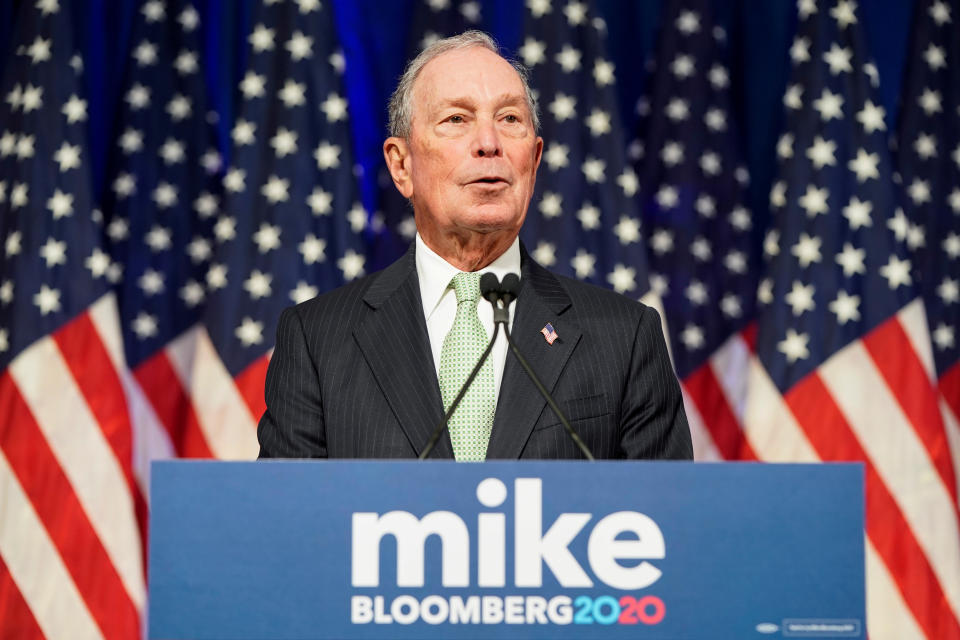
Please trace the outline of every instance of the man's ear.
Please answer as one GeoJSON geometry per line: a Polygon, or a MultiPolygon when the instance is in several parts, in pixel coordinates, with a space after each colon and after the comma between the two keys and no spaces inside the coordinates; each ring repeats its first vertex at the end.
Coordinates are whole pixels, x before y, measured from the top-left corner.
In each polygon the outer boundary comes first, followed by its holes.
{"type": "Polygon", "coordinates": [[[383,150],[385,162],[397,189],[405,198],[410,199],[413,194],[413,187],[409,169],[410,156],[408,143],[405,139],[398,137],[388,137],[383,144],[383,150]]]}

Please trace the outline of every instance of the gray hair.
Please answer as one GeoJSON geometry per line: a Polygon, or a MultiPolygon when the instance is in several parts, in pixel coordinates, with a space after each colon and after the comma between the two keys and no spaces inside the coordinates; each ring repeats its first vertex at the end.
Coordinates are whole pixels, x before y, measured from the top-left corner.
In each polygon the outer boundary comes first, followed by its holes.
{"type": "Polygon", "coordinates": [[[524,88],[527,106],[530,112],[535,132],[539,132],[540,124],[536,98],[529,84],[528,71],[523,64],[503,56],[496,41],[488,34],[478,30],[468,30],[456,36],[438,40],[429,45],[418,55],[408,63],[389,102],[389,131],[391,136],[409,138],[412,120],[412,94],[413,86],[419,74],[425,65],[438,56],[449,51],[478,46],[489,50],[499,55],[509,62],[517,72],[524,88]]]}

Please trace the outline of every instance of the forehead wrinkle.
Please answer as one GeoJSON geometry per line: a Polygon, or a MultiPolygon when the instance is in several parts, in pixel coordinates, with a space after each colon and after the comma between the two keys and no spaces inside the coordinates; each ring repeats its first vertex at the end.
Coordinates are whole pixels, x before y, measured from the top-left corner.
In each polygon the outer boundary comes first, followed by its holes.
{"type": "MultiPolygon", "coordinates": [[[[472,96],[461,96],[450,98],[441,98],[439,105],[440,108],[457,107],[472,109],[476,108],[477,102],[476,98],[472,96]]],[[[505,106],[517,106],[526,104],[525,96],[512,93],[503,93],[492,101],[499,108],[505,106]]]]}

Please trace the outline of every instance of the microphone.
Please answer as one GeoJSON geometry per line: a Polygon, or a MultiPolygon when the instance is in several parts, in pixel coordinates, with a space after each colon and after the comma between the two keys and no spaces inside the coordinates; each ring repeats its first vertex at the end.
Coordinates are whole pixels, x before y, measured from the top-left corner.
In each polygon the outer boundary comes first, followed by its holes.
{"type": "Polygon", "coordinates": [[[487,272],[482,275],[479,282],[481,296],[495,306],[500,296],[500,290],[501,286],[499,280],[495,274],[491,272],[487,272]]]}
{"type": "Polygon", "coordinates": [[[481,275],[480,284],[481,296],[493,305],[494,323],[494,333],[483,354],[470,374],[419,456],[420,461],[426,459],[435,446],[460,402],[492,350],[501,325],[511,350],[526,373],[559,420],[571,439],[587,460],[594,461],[594,457],[589,449],[570,424],[566,416],[518,349],[509,331],[509,304],[518,298],[520,286],[520,278],[514,273],[506,274],[502,283],[492,271],[481,275]]]}
{"type": "Polygon", "coordinates": [[[496,302],[500,297],[500,282],[495,274],[488,272],[482,275],[479,283],[481,296],[491,302],[494,307],[494,329],[493,334],[485,350],[461,388],[440,422],[435,428],[431,436],[418,458],[420,460],[425,460],[432,451],[462,399],[487,359],[496,340],[501,323],[497,321],[497,312],[498,308],[496,302]]]}
{"type": "MultiPolygon", "coordinates": [[[[496,332],[501,324],[506,324],[509,320],[509,311],[508,309],[509,301],[505,301],[502,306],[497,304],[504,296],[502,286],[499,280],[495,274],[491,272],[487,272],[481,276],[480,283],[480,289],[482,297],[490,302],[493,307],[493,319],[496,332]]],[[[507,274],[504,279],[505,283],[511,275],[518,281],[515,274],[507,274]]]]}
{"type": "Polygon", "coordinates": [[[553,397],[540,380],[529,364],[520,352],[511,336],[508,325],[508,305],[519,296],[520,281],[518,275],[509,272],[504,278],[500,291],[504,312],[503,327],[506,338],[511,349],[527,375],[531,380],[559,420],[569,436],[587,460],[594,461],[594,457],[589,449],[570,424],[566,416],[560,408],[553,397]]]}
{"type": "Polygon", "coordinates": [[[520,287],[520,280],[517,274],[511,272],[505,275],[502,283],[500,287],[500,293],[506,307],[512,302],[517,299],[520,287]]]}

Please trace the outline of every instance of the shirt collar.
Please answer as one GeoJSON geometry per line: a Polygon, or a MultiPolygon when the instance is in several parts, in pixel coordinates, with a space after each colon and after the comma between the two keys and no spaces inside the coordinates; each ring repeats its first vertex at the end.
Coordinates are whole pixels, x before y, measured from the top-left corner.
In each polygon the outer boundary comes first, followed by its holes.
{"type": "MultiPolygon", "coordinates": [[[[461,271],[449,263],[429,248],[417,232],[415,240],[416,246],[416,265],[425,316],[429,318],[440,302],[454,276],[461,271]]],[[[480,271],[484,273],[493,272],[501,281],[508,272],[520,276],[521,259],[519,247],[519,238],[515,238],[509,248],[492,263],[480,271]]]]}

